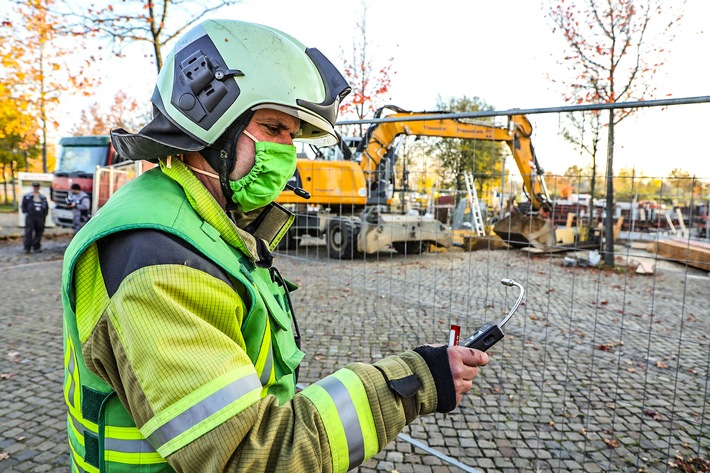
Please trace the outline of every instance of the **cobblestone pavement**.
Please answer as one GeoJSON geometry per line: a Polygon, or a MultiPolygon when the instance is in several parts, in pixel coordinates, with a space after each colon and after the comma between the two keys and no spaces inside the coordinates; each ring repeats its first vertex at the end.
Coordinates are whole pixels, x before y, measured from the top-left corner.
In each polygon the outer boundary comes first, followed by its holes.
{"type": "MultiPolygon", "coordinates": [[[[435,253],[407,257],[386,253],[345,263],[327,258],[323,246],[304,246],[276,258],[282,274],[302,287],[293,294],[307,354],[300,380],[307,385],[350,361],[373,361],[424,342],[446,342],[449,324],[458,323],[466,334],[486,322],[499,321],[516,298],[516,290],[499,284],[501,277],[513,277],[526,287],[526,300],[506,329],[506,337],[490,351],[491,361],[476,380],[473,391],[453,414],[421,417],[403,433],[483,473],[535,472],[651,472],[672,471],[676,456],[710,458],[710,410],[708,372],[710,364],[710,319],[708,315],[710,280],[707,273],[658,260],[655,275],[562,266],[562,256],[533,258],[517,250],[435,253]]],[[[0,240],[0,266],[3,276],[0,319],[0,472],[68,472],[62,397],[61,310],[59,287],[62,255],[70,236],[58,235],[44,243],[44,253],[23,255],[18,240],[0,240]]],[[[358,470],[362,472],[453,472],[459,469],[399,438],[358,470]]],[[[619,265],[632,264],[636,257],[619,248],[619,265]]]]}

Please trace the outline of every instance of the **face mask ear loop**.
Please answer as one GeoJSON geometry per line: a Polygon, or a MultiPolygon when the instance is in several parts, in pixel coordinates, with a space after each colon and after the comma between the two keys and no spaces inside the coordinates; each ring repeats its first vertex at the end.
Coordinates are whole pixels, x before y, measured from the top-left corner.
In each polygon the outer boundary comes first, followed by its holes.
{"type": "Polygon", "coordinates": [[[195,167],[187,164],[185,164],[185,166],[193,171],[193,172],[198,173],[204,175],[213,179],[219,180],[219,175],[215,173],[209,172],[195,167]]]}
{"type": "Polygon", "coordinates": [[[254,141],[255,144],[260,142],[252,135],[252,134],[245,129],[243,132],[243,134],[244,134],[254,141]]]}

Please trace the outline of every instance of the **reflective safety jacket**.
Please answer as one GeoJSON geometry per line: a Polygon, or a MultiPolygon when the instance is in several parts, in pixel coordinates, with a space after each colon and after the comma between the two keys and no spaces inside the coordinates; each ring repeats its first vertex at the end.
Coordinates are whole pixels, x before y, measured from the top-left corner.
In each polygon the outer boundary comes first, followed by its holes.
{"type": "Polygon", "coordinates": [[[295,394],[295,370],[303,357],[294,340],[287,288],[272,269],[258,267],[261,242],[233,224],[208,192],[180,161],[168,166],[164,163],[121,188],[75,237],[65,253],[62,294],[64,307],[65,377],[64,395],[68,411],[68,432],[73,471],[99,472],[218,471],[348,471],[380,451],[415,417],[436,410],[436,387],[425,361],[413,351],[384,359],[373,365],[353,363],[295,394]]]}

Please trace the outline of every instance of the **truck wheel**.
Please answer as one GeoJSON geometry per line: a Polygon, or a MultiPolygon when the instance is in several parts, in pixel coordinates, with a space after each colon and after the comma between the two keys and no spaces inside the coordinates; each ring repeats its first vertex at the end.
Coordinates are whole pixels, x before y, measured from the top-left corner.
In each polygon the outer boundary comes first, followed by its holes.
{"type": "Polygon", "coordinates": [[[418,254],[422,254],[424,247],[424,241],[405,241],[403,242],[393,242],[392,245],[397,252],[401,254],[411,254],[409,255],[418,254]]]}
{"type": "Polygon", "coordinates": [[[277,249],[283,251],[296,249],[300,243],[300,239],[296,237],[295,231],[289,229],[277,246],[277,249]]]}
{"type": "Polygon", "coordinates": [[[356,247],[357,243],[357,232],[354,225],[351,221],[344,219],[337,218],[330,220],[327,227],[326,240],[329,256],[336,259],[353,259],[357,253],[356,247]]]}

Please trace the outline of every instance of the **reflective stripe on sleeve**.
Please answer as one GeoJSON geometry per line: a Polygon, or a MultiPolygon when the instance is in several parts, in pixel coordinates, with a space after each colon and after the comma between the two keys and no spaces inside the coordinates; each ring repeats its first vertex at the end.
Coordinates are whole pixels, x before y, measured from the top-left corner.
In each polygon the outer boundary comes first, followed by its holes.
{"type": "Polygon", "coordinates": [[[252,365],[248,365],[216,379],[177,402],[148,421],[140,430],[161,456],[166,457],[260,400],[261,383],[252,365]]]}
{"type": "Polygon", "coordinates": [[[349,370],[343,369],[306,388],[302,393],[313,402],[320,415],[326,430],[331,448],[331,457],[334,472],[345,472],[359,465],[366,459],[376,454],[378,450],[378,443],[376,429],[365,389],[362,382],[356,374],[349,370]]]}

